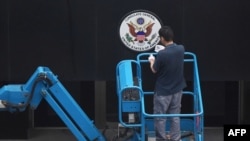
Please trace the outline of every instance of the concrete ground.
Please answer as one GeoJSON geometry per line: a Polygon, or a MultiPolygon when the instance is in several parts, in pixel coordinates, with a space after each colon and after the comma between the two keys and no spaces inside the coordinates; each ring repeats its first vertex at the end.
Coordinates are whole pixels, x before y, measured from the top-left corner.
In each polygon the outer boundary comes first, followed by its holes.
{"type": "MultiPolygon", "coordinates": [[[[61,127],[63,128],[38,128],[30,129],[28,139],[20,139],[22,140],[16,139],[0,139],[0,141],[77,141],[77,140],[74,136],[66,127],[61,127]]],[[[223,141],[223,127],[204,127],[204,141],[223,141]]],[[[109,126],[108,127],[105,131],[104,134],[107,139],[107,141],[125,141],[125,139],[123,138],[117,139],[118,133],[120,133],[119,136],[121,136],[121,133],[122,132],[123,133],[125,129],[118,128],[118,124],[116,123],[111,123],[107,125],[109,126]],[[117,132],[120,131],[122,131],[121,132],[117,132]]],[[[156,139],[152,136],[148,136],[148,141],[153,141],[156,139]]],[[[194,141],[193,138],[189,137],[190,139],[185,138],[183,141],[194,141]]],[[[101,133],[103,133],[103,130],[100,130],[101,133]]]]}

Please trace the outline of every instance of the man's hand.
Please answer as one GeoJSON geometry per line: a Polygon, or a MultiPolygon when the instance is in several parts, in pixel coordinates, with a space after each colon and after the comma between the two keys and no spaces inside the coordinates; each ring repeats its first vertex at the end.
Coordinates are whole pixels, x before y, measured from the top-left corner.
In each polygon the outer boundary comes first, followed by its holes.
{"type": "Polygon", "coordinates": [[[153,54],[150,54],[150,56],[148,58],[150,65],[150,67],[153,73],[156,73],[156,71],[153,67],[155,60],[155,56],[154,58],[153,54]]]}
{"type": "Polygon", "coordinates": [[[150,53],[150,56],[148,58],[149,62],[154,62],[155,58],[152,53],[151,55],[150,53]]]}

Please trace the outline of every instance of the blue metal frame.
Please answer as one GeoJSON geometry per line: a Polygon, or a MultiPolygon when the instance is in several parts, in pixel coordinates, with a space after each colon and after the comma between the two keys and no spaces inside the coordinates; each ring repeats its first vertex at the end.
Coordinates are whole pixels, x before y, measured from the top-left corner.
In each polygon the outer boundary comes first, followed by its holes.
{"type": "MultiPolygon", "coordinates": [[[[194,113],[186,114],[152,114],[146,113],[144,100],[146,95],[152,95],[154,91],[143,91],[142,80],[141,63],[148,63],[148,56],[151,54],[156,55],[156,53],[142,53],[137,55],[137,60],[124,60],[119,63],[116,68],[116,72],[117,76],[116,75],[117,85],[117,92],[119,104],[119,121],[124,127],[133,128],[135,129],[134,136],[131,140],[138,141],[136,140],[145,141],[145,134],[149,134],[154,132],[153,121],[153,117],[170,117],[177,116],[181,117],[181,131],[187,131],[192,132],[196,141],[203,141],[204,135],[203,131],[204,127],[204,115],[200,83],[198,68],[197,59],[195,54],[190,52],[185,52],[185,56],[184,61],[186,63],[193,63],[193,91],[184,91],[183,94],[189,95],[193,96],[194,107],[193,108],[194,113]],[[140,118],[140,122],[135,124],[131,123],[125,123],[122,119],[122,113],[132,112],[130,106],[134,106],[135,103],[140,103],[139,110],[136,111],[140,118]],[[140,94],[140,99],[137,101],[129,101],[130,103],[122,99],[122,92],[129,89],[137,88],[140,94]],[[132,81],[133,75],[134,70],[132,70],[131,64],[135,64],[137,66],[135,72],[136,70],[136,77],[138,78],[139,86],[134,86],[132,81]],[[126,104],[132,104],[129,106],[126,104]],[[139,128],[141,130],[136,130],[139,128]]],[[[166,130],[169,130],[169,127],[167,125],[166,130]]],[[[184,141],[185,139],[181,139],[184,141]]]]}
{"type": "Polygon", "coordinates": [[[29,104],[32,109],[36,109],[40,102],[44,98],[47,102],[62,120],[65,124],[79,141],[92,141],[96,140],[101,141],[107,140],[104,137],[94,125],[92,121],[88,117],[65,88],[64,87],[57,78],[57,76],[52,73],[49,68],[40,66],[31,77],[26,84],[9,85],[5,86],[0,89],[0,94],[1,106],[0,110],[5,111],[13,112],[18,111],[24,111],[29,104]]]}

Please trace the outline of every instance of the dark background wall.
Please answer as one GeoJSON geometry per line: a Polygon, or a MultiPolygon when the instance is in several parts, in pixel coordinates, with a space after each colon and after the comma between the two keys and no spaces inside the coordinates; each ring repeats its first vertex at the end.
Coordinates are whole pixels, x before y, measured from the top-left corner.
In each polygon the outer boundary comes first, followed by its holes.
{"type": "MultiPolygon", "coordinates": [[[[204,97],[206,121],[208,125],[212,125],[217,121],[216,125],[223,125],[223,121],[231,123],[235,123],[239,120],[238,115],[240,104],[239,81],[246,82],[250,80],[250,71],[248,47],[249,33],[250,2],[246,0],[237,1],[233,0],[160,0],[156,1],[150,0],[128,0],[124,1],[110,0],[107,1],[97,0],[88,1],[78,0],[0,0],[0,64],[1,68],[0,79],[3,85],[16,82],[21,83],[25,83],[36,68],[38,66],[47,66],[54,72],[70,91],[76,92],[74,96],[77,100],[88,112],[91,117],[94,117],[93,108],[89,108],[94,101],[94,96],[87,100],[86,91],[90,95],[94,95],[94,89],[93,83],[98,80],[107,81],[107,101],[116,100],[115,87],[115,68],[117,63],[124,59],[135,59],[138,53],[130,50],[125,47],[119,39],[118,30],[121,21],[124,16],[131,11],[141,9],[148,10],[156,14],[161,20],[164,25],[170,25],[174,30],[176,35],[175,42],[182,44],[186,47],[186,50],[197,54],[202,90],[204,97]],[[91,91],[85,88],[93,88],[91,91]]],[[[114,104],[107,104],[107,112],[111,115],[117,112],[117,108],[112,108],[114,104]]],[[[245,87],[243,95],[246,93],[245,87]]],[[[45,110],[49,116],[48,110],[45,110]]],[[[45,106],[41,106],[43,110],[45,106]]]]}
{"type": "Polygon", "coordinates": [[[2,0],[0,4],[1,28],[0,37],[1,53],[0,51],[2,71],[0,75],[0,79],[9,81],[26,80],[35,69],[40,65],[48,66],[64,80],[114,80],[115,75],[115,67],[118,61],[130,58],[134,59],[137,53],[127,49],[121,42],[119,38],[118,31],[122,18],[129,12],[140,9],[148,10],[154,13],[161,19],[163,24],[172,26],[175,31],[176,37],[175,41],[185,45],[187,51],[195,52],[199,59],[200,75],[202,80],[214,80],[218,81],[233,80],[250,80],[248,60],[250,60],[248,53],[249,23],[248,17],[250,12],[249,7],[249,2],[245,0],[241,1],[229,0],[212,0],[208,1],[200,0],[160,0],[155,2],[150,0],[136,1],[121,1],[118,3],[114,0],[104,1],[96,0],[92,1],[72,0],[55,0],[51,1],[47,0],[26,0],[22,1],[16,0],[2,0]]]}

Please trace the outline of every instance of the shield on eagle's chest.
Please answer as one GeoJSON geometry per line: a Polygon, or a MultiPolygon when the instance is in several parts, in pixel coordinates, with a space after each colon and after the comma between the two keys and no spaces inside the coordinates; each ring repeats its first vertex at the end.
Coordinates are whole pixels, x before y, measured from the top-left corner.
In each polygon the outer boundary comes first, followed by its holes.
{"type": "Polygon", "coordinates": [[[136,37],[137,41],[142,42],[145,40],[145,33],[143,31],[139,31],[138,33],[137,31],[137,36],[136,37]]]}

